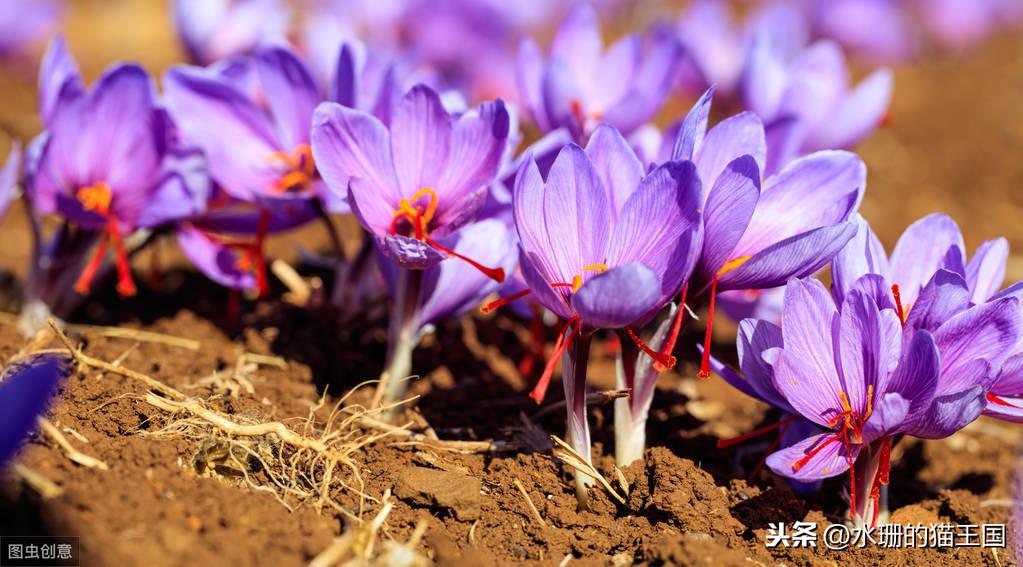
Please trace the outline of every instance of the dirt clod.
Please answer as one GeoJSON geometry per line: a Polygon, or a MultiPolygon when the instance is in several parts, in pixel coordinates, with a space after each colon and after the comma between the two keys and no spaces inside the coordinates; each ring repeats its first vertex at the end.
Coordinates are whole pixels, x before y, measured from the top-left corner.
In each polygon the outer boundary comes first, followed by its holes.
{"type": "Polygon", "coordinates": [[[461,521],[471,521],[479,518],[481,509],[480,479],[453,472],[435,470],[422,467],[408,467],[398,472],[394,492],[397,497],[411,504],[445,510],[461,521]]]}

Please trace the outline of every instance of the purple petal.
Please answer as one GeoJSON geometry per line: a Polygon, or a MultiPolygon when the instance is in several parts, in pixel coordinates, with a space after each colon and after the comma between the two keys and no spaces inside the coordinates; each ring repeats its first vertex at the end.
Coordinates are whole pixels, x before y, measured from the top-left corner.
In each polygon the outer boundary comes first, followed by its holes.
{"type": "Polygon", "coordinates": [[[888,111],[893,89],[893,73],[887,68],[877,70],[864,80],[839,103],[837,107],[830,112],[825,126],[817,129],[807,142],[808,147],[823,149],[845,149],[854,147],[879,126],[888,111]]]}
{"type": "Polygon", "coordinates": [[[909,309],[906,324],[906,328],[934,331],[951,318],[967,309],[970,304],[970,292],[966,282],[961,275],[945,270],[938,270],[920,293],[915,304],[910,309],[907,304],[903,309],[909,309]]]}
{"type": "Polygon", "coordinates": [[[340,47],[333,76],[331,83],[330,100],[349,108],[358,108],[359,96],[359,70],[360,66],[355,44],[346,40],[340,47]]]}
{"type": "Polygon", "coordinates": [[[571,302],[572,307],[581,317],[584,325],[590,328],[618,328],[630,325],[645,317],[651,311],[662,306],[661,280],[654,271],[638,262],[617,266],[605,273],[592,277],[576,292],[572,295],[571,302]]]}
{"type": "MultiPolygon", "coordinates": [[[[542,93],[543,105],[552,128],[564,127],[569,130],[575,140],[582,139],[586,124],[582,124],[574,109],[583,103],[581,88],[567,63],[559,59],[554,59],[547,65],[542,78],[542,93]]],[[[587,113],[589,109],[581,107],[582,113],[587,113]]]]}
{"type": "Polygon", "coordinates": [[[671,160],[692,160],[698,150],[702,145],[707,129],[707,125],[714,91],[714,87],[709,87],[693,106],[682,122],[671,156],[671,160]]]}
{"type": "Polygon", "coordinates": [[[1023,353],[1013,355],[1002,364],[997,382],[991,388],[992,393],[1002,396],[1017,396],[1023,394],[1023,353]]]}
{"type": "Polygon", "coordinates": [[[766,463],[768,467],[777,474],[789,478],[805,481],[815,480],[837,476],[848,470],[850,461],[854,462],[860,450],[860,445],[850,445],[847,449],[843,442],[833,433],[826,433],[810,437],[785,449],[777,451],[768,456],[766,463]],[[812,451],[818,451],[796,471],[796,464],[802,461],[812,451]]]}
{"type": "MultiPolygon", "coordinates": [[[[450,259],[424,271],[422,299],[420,306],[420,320],[423,325],[451,317],[456,317],[478,306],[488,296],[496,292],[500,285],[464,261],[457,259],[450,259]]],[[[514,272],[518,258],[515,241],[506,225],[498,220],[485,220],[464,227],[443,245],[486,266],[501,267],[509,274],[514,272]]]]}
{"type": "MultiPolygon", "coordinates": [[[[994,302],[982,304],[957,315],[941,326],[935,333],[935,338],[941,354],[942,378],[938,394],[961,391],[976,385],[978,377],[975,372],[966,370],[977,360],[983,360],[996,368],[1012,354],[1012,350],[1019,340],[1023,326],[1023,314],[1016,299],[1006,298],[994,302]]],[[[980,377],[985,388],[990,386],[995,376],[988,375],[980,377]]]]}
{"type": "Polygon", "coordinates": [[[459,214],[458,206],[463,199],[475,194],[495,180],[508,143],[510,128],[509,114],[502,101],[482,104],[477,110],[464,113],[455,123],[452,131],[446,166],[436,188],[440,201],[436,224],[454,224],[459,214]]]}
{"type": "Polygon", "coordinates": [[[555,128],[548,118],[545,107],[543,89],[544,66],[545,62],[543,54],[536,42],[529,38],[524,38],[520,44],[516,62],[516,76],[519,98],[538,129],[542,132],[547,132],[555,128]]]}
{"type": "Polygon", "coordinates": [[[700,178],[708,186],[713,183],[726,167],[736,159],[745,155],[752,156],[756,162],[758,172],[763,171],[764,167],[766,148],[763,125],[759,117],[750,112],[744,112],[721,121],[708,132],[696,155],[695,160],[700,178]]]}
{"type": "Polygon", "coordinates": [[[382,249],[387,256],[395,261],[404,268],[413,269],[425,269],[436,265],[447,258],[447,255],[436,248],[418,239],[399,235],[390,235],[378,238],[382,249]]]}
{"type": "Polygon", "coordinates": [[[155,189],[149,198],[137,221],[138,227],[155,227],[169,222],[196,217],[205,211],[211,195],[212,187],[207,171],[207,160],[199,149],[176,149],[165,156],[160,177],[155,189]]]}
{"type": "Polygon", "coordinates": [[[823,426],[827,425],[836,408],[841,407],[838,396],[845,388],[838,374],[834,350],[839,326],[839,314],[826,290],[818,280],[790,280],[786,289],[782,326],[784,338],[784,346],[774,367],[774,382],[777,390],[804,417],[823,426]]]}
{"type": "Polygon", "coordinates": [[[300,144],[308,144],[313,113],[323,97],[314,79],[306,66],[296,55],[286,48],[275,46],[261,49],[255,55],[256,68],[271,113],[278,127],[279,139],[286,150],[292,150],[300,144]]]}
{"type": "Polygon", "coordinates": [[[931,333],[924,331],[915,333],[894,372],[877,386],[878,393],[896,393],[909,402],[905,416],[906,428],[911,428],[922,416],[922,412],[929,406],[938,385],[940,370],[940,354],[931,333]]]}
{"type": "Polygon", "coordinates": [[[868,444],[877,439],[901,431],[910,410],[910,402],[898,393],[890,392],[879,396],[872,407],[872,412],[863,427],[861,434],[863,443],[868,444]]]}
{"type": "Polygon", "coordinates": [[[778,116],[792,115],[812,126],[825,125],[830,121],[848,87],[848,71],[840,47],[828,40],[821,40],[807,48],[788,66],[789,82],[778,108],[778,116]]]}
{"type": "Polygon", "coordinates": [[[189,225],[180,225],[177,231],[176,236],[179,247],[192,264],[208,277],[219,284],[232,289],[244,290],[255,288],[257,284],[256,279],[251,271],[239,268],[239,257],[235,251],[219,244],[196,228],[189,225]]]}
{"type": "Polygon", "coordinates": [[[38,85],[39,97],[39,112],[45,127],[51,127],[55,107],[66,83],[70,83],[69,87],[77,96],[85,93],[85,86],[80,74],[76,63],[71,56],[65,41],[62,35],[58,35],[50,42],[40,66],[38,85]]]}
{"type": "Polygon", "coordinates": [[[453,126],[451,117],[444,108],[437,94],[426,86],[418,85],[408,92],[395,110],[390,129],[394,163],[401,194],[408,198],[422,188],[431,188],[438,192],[438,197],[442,197],[442,192],[447,188],[438,184],[447,162],[453,126]]]}
{"type": "Polygon", "coordinates": [[[846,220],[859,204],[866,185],[866,167],[856,154],[840,151],[827,151],[816,153],[793,162],[782,171],[764,182],[756,211],[736,250],[736,256],[750,256],[779,241],[818,228],[837,224],[846,220]]]}
{"type": "Polygon", "coordinates": [[[773,176],[794,161],[801,154],[801,147],[807,131],[807,125],[796,117],[790,116],[782,116],[765,124],[765,138],[767,149],[767,155],[763,174],[765,178],[773,176]]]}
{"type": "Polygon", "coordinates": [[[837,301],[842,301],[845,294],[852,288],[853,284],[863,276],[869,274],[885,275],[888,270],[888,262],[886,253],[878,238],[869,225],[859,214],[853,214],[849,221],[856,225],[856,234],[842,249],[835,257],[832,262],[832,293],[837,301]]]}
{"type": "Polygon", "coordinates": [[[965,258],[965,249],[962,236],[955,222],[944,214],[932,214],[917,221],[910,225],[899,239],[889,259],[890,270],[888,279],[894,284],[899,284],[903,302],[909,305],[914,304],[921,289],[937,270],[951,247],[957,247],[965,258]]]}
{"type": "MultiPolygon", "coordinates": [[[[632,35],[628,35],[621,38],[607,49],[599,65],[600,72],[594,78],[593,88],[587,92],[592,95],[588,102],[595,107],[609,109],[626,95],[627,91],[636,84],[634,74],[639,63],[642,45],[639,37],[632,35]]],[[[615,124],[615,120],[605,117],[608,123],[615,124]]]]}
{"type": "Polygon", "coordinates": [[[552,281],[544,274],[539,271],[546,261],[542,259],[535,253],[527,253],[523,247],[520,257],[519,265],[523,278],[532,293],[532,297],[541,305],[563,319],[571,319],[575,314],[573,308],[568,304],[569,298],[551,286],[552,281]]]}
{"type": "Polygon", "coordinates": [[[748,319],[741,322],[739,326],[737,345],[740,366],[745,378],[744,382],[756,392],[755,396],[769,404],[788,413],[796,413],[789,403],[779,393],[775,387],[772,368],[765,358],[765,351],[783,347],[783,334],[781,328],[771,322],[748,319]]]}
{"type": "Polygon", "coordinates": [[[981,303],[986,301],[998,291],[1004,281],[1009,250],[1008,242],[1004,237],[984,242],[980,245],[966,267],[966,279],[972,292],[971,300],[975,303],[981,303]]]}
{"type": "Polygon", "coordinates": [[[637,188],[645,173],[643,165],[637,157],[629,144],[614,127],[600,124],[590,137],[585,150],[609,194],[609,200],[616,217],[620,214],[628,199],[637,188]]]}
{"type": "Polygon", "coordinates": [[[0,471],[14,455],[27,435],[35,429],[39,416],[45,411],[57,389],[60,379],[68,373],[68,360],[64,355],[46,354],[37,356],[26,362],[13,364],[6,368],[0,381],[0,452],[0,471]]]}
{"type": "Polygon", "coordinates": [[[744,107],[769,120],[776,118],[788,81],[788,72],[779,54],[774,52],[770,39],[764,34],[758,34],[754,39],[749,50],[740,79],[740,92],[744,107]]]}
{"type": "Polygon", "coordinates": [[[583,84],[595,84],[595,78],[599,75],[603,51],[603,43],[600,26],[596,11],[587,3],[579,3],[572,10],[558,28],[550,49],[551,60],[562,60],[573,71],[583,84]]]}
{"type": "Polygon", "coordinates": [[[960,430],[978,417],[984,409],[986,404],[986,397],[985,390],[980,386],[976,386],[967,390],[950,394],[940,395],[933,400],[924,413],[914,424],[913,429],[906,432],[918,437],[929,439],[937,439],[946,437],[960,430]]]}
{"type": "MultiPolygon", "coordinates": [[[[843,223],[831,226],[827,226],[797,235],[777,243],[753,255],[748,261],[719,277],[718,290],[739,289],[761,289],[781,286],[790,278],[800,278],[809,276],[826,265],[851,238],[856,228],[850,223],[843,223]]],[[[741,253],[738,250],[733,255],[738,257],[741,253]]]]}
{"type": "Polygon", "coordinates": [[[708,281],[731,259],[732,253],[745,231],[757,205],[760,193],[759,171],[756,163],[750,155],[737,157],[715,180],[706,200],[704,208],[704,241],[699,268],[700,277],[704,281],[708,281]]]}
{"type": "Polygon", "coordinates": [[[12,147],[4,166],[0,170],[0,219],[3,218],[13,199],[17,188],[18,180],[19,167],[21,160],[21,146],[19,142],[15,141],[12,145],[12,147]]]}
{"type": "Polygon", "coordinates": [[[391,155],[390,135],[386,127],[373,116],[332,103],[324,103],[319,106],[314,114],[312,136],[312,150],[318,170],[334,195],[348,195],[352,178],[359,179],[358,183],[351,183],[352,197],[348,200],[351,207],[358,207],[363,225],[369,230],[379,235],[387,233],[394,215],[394,211],[401,199],[391,155]],[[360,199],[359,203],[354,203],[352,199],[360,199]]]}
{"type": "Polygon", "coordinates": [[[665,301],[680,290],[683,282],[692,273],[701,247],[699,202],[700,196],[699,180],[692,162],[667,162],[648,175],[624,205],[607,247],[606,257],[608,265],[613,266],[634,262],[641,262],[656,274],[661,283],[665,301]]]}
{"type": "MultiPolygon", "coordinates": [[[[882,328],[881,316],[876,303],[872,298],[857,290],[853,290],[847,295],[840,311],[839,358],[839,372],[844,392],[852,409],[859,415],[866,415],[866,411],[871,402],[867,392],[874,391],[873,396],[879,396],[884,393],[879,388],[888,375],[890,365],[894,366],[888,357],[892,354],[890,345],[881,343],[885,338],[882,328]]],[[[891,337],[897,344],[901,337],[891,337]]]]}
{"type": "Polygon", "coordinates": [[[211,176],[230,194],[241,199],[249,199],[270,189],[279,176],[273,165],[274,152],[293,149],[281,146],[265,113],[243,93],[203,69],[184,67],[174,67],[164,76],[164,85],[168,107],[187,140],[201,147],[207,155],[211,176]]]}
{"type": "MultiPolygon", "coordinates": [[[[514,220],[523,255],[532,260],[524,260],[519,264],[535,263],[539,285],[529,284],[535,293],[540,293],[536,287],[542,288],[543,292],[554,293],[549,284],[553,282],[559,282],[563,276],[548,252],[549,242],[548,229],[544,213],[545,187],[537,165],[531,160],[527,160],[520,169],[513,194],[514,220]]],[[[564,304],[561,294],[554,294],[559,298],[551,303],[564,304]]]]}

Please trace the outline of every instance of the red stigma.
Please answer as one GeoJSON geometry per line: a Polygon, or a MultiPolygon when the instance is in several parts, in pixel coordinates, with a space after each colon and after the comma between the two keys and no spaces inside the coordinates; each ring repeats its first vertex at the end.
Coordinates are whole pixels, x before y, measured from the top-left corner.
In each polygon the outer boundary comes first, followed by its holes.
{"type": "Polygon", "coordinates": [[[117,217],[113,214],[110,208],[113,196],[110,186],[104,181],[77,190],[76,197],[83,208],[107,219],[107,224],[104,229],[104,234],[97,245],[92,258],[74,284],[75,291],[84,295],[89,293],[92,281],[98,272],[109,245],[114,247],[118,275],[117,290],[122,297],[134,296],[138,292],[131,273],[130,262],[122,238],[117,217]]]}
{"type": "Polygon", "coordinates": [[[514,301],[530,294],[532,290],[526,289],[506,297],[495,300],[480,307],[480,311],[485,314],[489,313],[514,301]]]}
{"type": "Polygon", "coordinates": [[[719,439],[716,446],[720,449],[726,448],[753,438],[759,437],[776,429],[782,429],[794,420],[796,416],[790,416],[779,421],[759,428],[737,437],[726,439],[719,439]]]}
{"type": "Polygon", "coordinates": [[[655,365],[659,365],[666,369],[674,367],[676,363],[675,357],[661,352],[655,351],[648,345],[638,337],[631,327],[626,327],[625,331],[633,342],[654,361],[655,365]]]}
{"type": "MultiPolygon", "coordinates": [[[[670,335],[662,346],[661,353],[664,357],[670,355],[674,350],[684,318],[686,309],[686,300],[688,285],[687,281],[682,290],[679,305],[677,309],[676,316],[670,335]]],[[[663,365],[655,359],[654,368],[659,372],[663,372],[671,367],[663,365]]]]}
{"type": "Polygon", "coordinates": [[[544,371],[533,390],[529,395],[537,404],[542,403],[549,385],[551,378],[559,360],[570,342],[579,332],[580,321],[578,317],[574,317],[566,322],[560,332],[551,355],[546,364],[544,371]]]}
{"type": "Polygon", "coordinates": [[[716,274],[712,280],[709,304],[709,311],[705,336],[704,345],[699,373],[699,378],[706,379],[710,377],[710,359],[715,305],[716,291],[718,279],[716,274]]]}
{"type": "Polygon", "coordinates": [[[1023,407],[1014,404],[990,392],[986,394],[987,400],[997,405],[1019,409],[1023,409],[1023,407]]]}
{"type": "Polygon", "coordinates": [[[901,299],[900,289],[898,284],[892,284],[891,289],[896,307],[897,313],[901,323],[904,327],[906,320],[906,315],[904,310],[904,306],[901,299]]]}

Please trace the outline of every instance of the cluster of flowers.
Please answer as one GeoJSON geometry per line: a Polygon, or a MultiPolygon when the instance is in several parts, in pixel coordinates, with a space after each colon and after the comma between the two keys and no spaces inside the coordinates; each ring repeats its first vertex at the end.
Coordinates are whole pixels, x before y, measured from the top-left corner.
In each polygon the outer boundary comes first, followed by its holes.
{"type": "MultiPolygon", "coordinates": [[[[434,322],[463,314],[496,293],[484,312],[506,304],[527,316],[547,311],[564,321],[532,396],[540,403],[561,361],[571,444],[587,459],[590,453],[585,392],[590,341],[597,330],[608,330],[620,338],[618,382],[632,394],[615,405],[616,460],[621,467],[643,457],[645,425],[658,373],[675,366],[674,347],[690,303],[709,305],[700,376],[716,371],[736,388],[785,412],[777,427],[782,448],[766,459],[772,471],[804,483],[850,472],[852,513],[859,522],[878,521],[893,442],[905,435],[933,438],[951,435],[982,414],[1023,421],[1020,285],[1000,291],[1008,250],[1004,239],[985,243],[969,261],[955,223],[937,214],[912,225],[889,259],[858,211],[866,186],[866,166],[850,149],[883,122],[892,88],[891,73],[881,69],[851,90],[842,51],[830,42],[807,43],[780,9],[762,14],[733,76],[719,78],[722,92],[737,88],[746,110],[708,127],[714,86],[705,91],[685,117],[662,132],[650,123],[681,80],[696,69],[707,82],[714,64],[693,65],[700,50],[662,25],[605,46],[596,8],[580,3],[566,13],[547,52],[526,38],[515,53],[515,86],[502,98],[470,107],[457,87],[478,96],[501,82],[471,73],[494,47],[471,49],[482,30],[451,38],[451,30],[468,28],[460,1],[448,20],[423,17],[437,27],[431,70],[414,63],[429,42],[421,41],[414,57],[393,53],[395,41],[370,50],[314,17],[298,45],[255,41],[284,31],[275,1],[176,3],[189,55],[206,66],[175,66],[163,76],[161,93],[145,70],[135,64],[115,64],[89,89],[62,39],[54,39],[40,68],[40,114],[45,129],[20,156],[17,148],[0,176],[0,207],[8,203],[20,178],[38,238],[25,313],[64,312],[103,275],[110,250],[120,295],[136,292],[129,258],[157,235],[172,234],[196,267],[223,286],[265,292],[268,285],[263,247],[266,236],[333,214],[352,214],[360,222],[391,295],[390,347],[384,377],[386,403],[401,399],[413,349],[434,322]],[[719,362],[709,349],[715,307],[754,315],[741,322],[737,341],[742,376],[719,362]],[[39,216],[56,215],[64,223],[44,242],[39,216]],[[523,150],[518,115],[522,113],[538,134],[523,150]],[[831,264],[832,290],[811,276],[831,264]]],[[[358,302],[358,269],[338,249],[339,301],[358,302]]],[[[468,2],[487,13],[515,10],[504,2],[468,2]]],[[[576,475],[581,501],[593,479],[576,475]]],[[[517,20],[506,14],[496,22],[513,29],[517,20]]]]}

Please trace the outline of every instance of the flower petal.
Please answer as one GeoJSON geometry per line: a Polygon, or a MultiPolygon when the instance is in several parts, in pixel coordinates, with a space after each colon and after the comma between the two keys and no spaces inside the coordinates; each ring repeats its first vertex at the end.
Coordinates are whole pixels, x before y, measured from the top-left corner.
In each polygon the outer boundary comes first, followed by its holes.
{"type": "Polygon", "coordinates": [[[750,112],[743,112],[722,121],[709,130],[695,158],[700,179],[707,185],[711,185],[727,166],[739,157],[746,155],[752,156],[756,163],[758,173],[764,170],[766,150],[763,124],[758,116],[750,112]]]}
{"type": "Polygon", "coordinates": [[[699,148],[701,147],[706,134],[708,121],[714,90],[713,86],[706,90],[693,106],[681,123],[671,156],[671,160],[692,160],[699,148]]]}
{"type": "Polygon", "coordinates": [[[67,374],[69,366],[67,358],[63,355],[47,354],[37,356],[24,363],[15,363],[6,368],[0,381],[0,429],[3,433],[0,437],[0,471],[16,452],[24,438],[35,428],[39,417],[46,409],[57,389],[60,379],[67,374]]]}
{"type": "Polygon", "coordinates": [[[856,232],[852,239],[845,245],[832,261],[832,293],[836,301],[841,302],[845,295],[862,276],[869,274],[885,275],[888,270],[888,262],[886,253],[878,238],[869,225],[857,212],[851,216],[850,220],[856,227],[856,232]]]}
{"type": "MultiPolygon", "coordinates": [[[[794,277],[800,278],[809,276],[826,265],[854,234],[855,228],[851,223],[842,223],[813,230],[790,237],[755,254],[743,264],[719,277],[718,290],[760,288],[761,289],[781,286],[788,279],[794,277]]],[[[733,256],[742,256],[741,250],[738,246],[733,256]]]]}
{"type": "Polygon", "coordinates": [[[971,300],[975,303],[982,303],[992,297],[1000,288],[1005,279],[1006,265],[1009,253],[1008,241],[1004,238],[998,238],[984,242],[980,245],[966,267],[966,279],[972,292],[971,300]]]}
{"type": "Polygon", "coordinates": [[[964,278],[959,274],[942,269],[937,271],[928,283],[921,291],[917,297],[917,301],[910,309],[908,305],[903,308],[909,310],[906,322],[907,329],[922,329],[934,332],[944,323],[956,315],[966,310],[970,303],[970,291],[964,278]]]}
{"type": "Polygon", "coordinates": [[[652,310],[662,306],[661,281],[654,271],[638,262],[615,267],[586,281],[581,288],[572,295],[571,304],[575,311],[581,316],[583,324],[590,328],[619,328],[633,324],[648,315],[652,310]]]}
{"type": "Polygon", "coordinates": [[[645,171],[643,165],[626,140],[614,127],[602,124],[595,129],[586,146],[585,150],[609,194],[609,202],[616,217],[620,214],[629,197],[636,190],[644,176],[645,171]]]}
{"type": "Polygon", "coordinates": [[[824,127],[817,128],[807,141],[807,147],[815,149],[846,149],[854,147],[879,126],[887,113],[891,99],[894,79],[890,69],[884,68],[875,71],[844,97],[835,109],[829,115],[824,127]]]}
{"type": "Polygon", "coordinates": [[[903,302],[910,305],[915,303],[919,292],[941,265],[950,248],[956,247],[964,258],[966,254],[962,236],[955,222],[947,215],[933,214],[920,219],[909,226],[899,239],[889,259],[889,281],[900,286],[903,302]]]}
{"type": "Polygon", "coordinates": [[[938,439],[946,437],[960,430],[978,417],[984,409],[986,404],[986,396],[984,388],[980,386],[975,386],[969,389],[954,393],[936,396],[920,418],[914,422],[912,429],[906,432],[914,436],[929,439],[938,439]]]}
{"type": "Polygon", "coordinates": [[[243,290],[256,288],[257,283],[253,272],[239,268],[239,256],[232,250],[219,244],[196,228],[189,225],[180,225],[176,234],[177,243],[184,254],[195,267],[212,280],[219,284],[232,289],[243,290]]]}
{"type": "Polygon", "coordinates": [[[706,200],[703,217],[704,231],[704,243],[699,265],[699,272],[702,281],[710,281],[732,257],[732,252],[744,233],[757,205],[760,193],[759,171],[756,163],[752,156],[746,155],[737,158],[716,178],[706,200]]]}
{"type": "Polygon", "coordinates": [[[289,49],[279,46],[261,48],[255,54],[255,65],[269,108],[278,128],[279,138],[286,151],[294,150],[298,145],[308,143],[314,110],[323,99],[321,92],[310,72],[303,62],[289,49]]]}
{"type": "Polygon", "coordinates": [[[451,117],[445,109],[438,95],[431,89],[423,85],[417,85],[410,90],[395,109],[390,128],[393,160],[402,197],[409,198],[421,188],[433,188],[444,203],[443,194],[447,188],[438,184],[448,160],[453,125],[451,117]]]}
{"type": "Polygon", "coordinates": [[[994,302],[982,304],[958,314],[939,327],[935,333],[935,339],[941,354],[942,378],[938,394],[962,391],[978,383],[986,388],[990,387],[995,378],[994,374],[979,376],[971,369],[976,360],[984,360],[996,369],[1010,356],[1023,331],[1023,314],[1016,299],[1006,298],[994,302]]]}
{"type": "Polygon", "coordinates": [[[767,457],[766,464],[775,473],[788,478],[804,481],[817,480],[837,476],[848,470],[850,462],[855,462],[860,450],[860,445],[851,445],[847,448],[840,439],[835,439],[836,433],[825,433],[810,437],[787,448],[775,452],[767,457]],[[812,451],[817,451],[812,457],[804,461],[812,451]],[[799,462],[804,462],[803,466],[797,470],[796,467],[799,462]]]}

